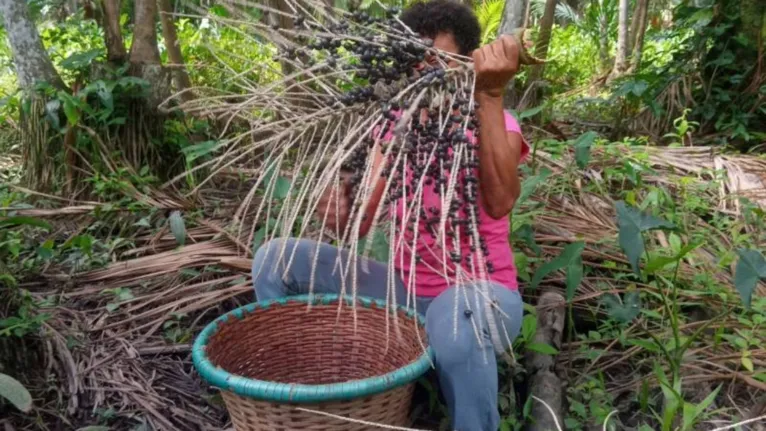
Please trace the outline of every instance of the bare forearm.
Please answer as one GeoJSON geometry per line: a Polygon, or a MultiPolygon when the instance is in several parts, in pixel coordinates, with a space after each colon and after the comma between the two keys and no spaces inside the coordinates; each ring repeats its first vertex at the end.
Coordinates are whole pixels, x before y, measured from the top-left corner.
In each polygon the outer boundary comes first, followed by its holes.
{"type": "Polygon", "coordinates": [[[512,142],[506,130],[501,97],[485,95],[477,92],[476,99],[480,106],[476,113],[480,123],[479,169],[479,181],[483,204],[485,209],[490,216],[497,219],[507,216],[511,211],[520,191],[519,179],[517,170],[520,154],[520,142],[512,142]]]}

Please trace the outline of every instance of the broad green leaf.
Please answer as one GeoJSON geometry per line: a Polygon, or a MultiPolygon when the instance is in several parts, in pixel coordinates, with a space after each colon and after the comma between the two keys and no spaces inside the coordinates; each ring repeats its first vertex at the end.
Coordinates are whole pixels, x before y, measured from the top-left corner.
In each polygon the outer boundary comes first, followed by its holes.
{"type": "Polygon", "coordinates": [[[21,216],[15,216],[0,220],[0,228],[3,228],[15,226],[26,225],[38,227],[42,228],[46,230],[50,230],[51,228],[50,224],[42,220],[33,217],[21,216]]]}
{"type": "Polygon", "coordinates": [[[257,251],[261,246],[264,242],[269,232],[269,231],[273,231],[277,223],[275,219],[270,218],[265,225],[261,227],[258,231],[256,231],[253,237],[253,253],[257,252],[257,251]]]}
{"type": "Polygon", "coordinates": [[[517,238],[522,240],[534,251],[537,256],[541,255],[542,251],[535,241],[534,236],[534,231],[530,224],[525,224],[514,231],[514,234],[517,238]]]}
{"type": "Polygon", "coordinates": [[[534,193],[538,186],[544,182],[552,173],[549,169],[543,168],[538,174],[528,178],[522,182],[520,194],[517,200],[514,208],[518,208],[522,204],[534,193]]]}
{"type": "Polygon", "coordinates": [[[543,110],[545,105],[539,105],[539,106],[532,108],[526,110],[518,114],[518,120],[520,121],[525,119],[526,118],[532,117],[536,115],[543,110]]]}
{"type": "Polygon", "coordinates": [[[110,114],[114,106],[113,102],[113,98],[111,90],[109,89],[104,81],[100,80],[95,83],[96,92],[98,97],[106,109],[110,114]]]}
{"type": "Polygon", "coordinates": [[[639,263],[641,256],[644,252],[644,242],[642,234],[644,232],[659,229],[673,229],[676,227],[671,223],[648,214],[643,213],[633,207],[629,206],[624,201],[617,201],[616,206],[619,230],[619,245],[625,253],[635,273],[640,276],[640,272],[639,263]]]}
{"type": "Polygon", "coordinates": [[[377,229],[373,237],[373,241],[370,256],[373,259],[380,262],[388,262],[389,256],[390,247],[387,236],[385,234],[382,229],[377,229]]]}
{"type": "Polygon", "coordinates": [[[597,132],[589,131],[577,138],[573,145],[575,152],[575,160],[578,168],[583,169],[587,166],[590,158],[590,153],[591,147],[597,136],[597,132]]]}
{"type": "Polygon", "coordinates": [[[766,260],[761,253],[755,250],[740,249],[737,251],[739,259],[735,268],[735,273],[734,284],[741,297],[742,303],[746,308],[750,308],[752,298],[752,294],[760,278],[761,279],[766,279],[766,260]]]}
{"type": "Polygon", "coordinates": [[[179,245],[184,246],[186,237],[186,232],[184,220],[179,210],[174,210],[169,217],[169,225],[170,229],[176,240],[179,245]]]}
{"type": "Polygon", "coordinates": [[[73,70],[79,70],[87,67],[97,58],[101,55],[103,49],[93,49],[88,51],[76,53],[71,55],[65,59],[61,62],[61,66],[66,69],[73,70]]]}
{"type": "Polygon", "coordinates": [[[543,343],[530,343],[525,345],[525,349],[529,351],[533,351],[539,353],[547,355],[554,355],[558,354],[558,350],[551,346],[547,344],[543,343]]]}
{"type": "Polygon", "coordinates": [[[60,91],[59,96],[63,101],[63,107],[64,113],[70,126],[75,126],[79,122],[80,116],[80,107],[81,101],[74,96],[68,94],[60,91]]]}
{"type": "Polygon", "coordinates": [[[280,176],[276,178],[276,183],[274,187],[273,197],[280,200],[284,199],[288,194],[290,190],[291,186],[291,182],[284,176],[280,176]]]}
{"type": "Polygon", "coordinates": [[[23,412],[26,413],[30,411],[32,406],[32,398],[29,392],[19,381],[8,375],[0,373],[0,398],[6,399],[18,409],[23,412]]]}
{"type": "Polygon", "coordinates": [[[664,268],[669,264],[679,262],[689,253],[702,245],[702,242],[695,242],[686,245],[673,256],[658,256],[650,260],[646,265],[645,269],[648,274],[654,273],[664,268]]]}
{"type": "Polygon", "coordinates": [[[567,298],[568,302],[573,298],[574,294],[582,279],[583,274],[582,259],[582,252],[585,245],[583,241],[580,241],[567,245],[559,256],[553,260],[546,263],[539,268],[534,275],[530,286],[535,289],[543,278],[552,272],[565,268],[566,274],[567,298]]]}
{"type": "Polygon", "coordinates": [[[637,317],[640,312],[640,294],[636,291],[626,293],[622,301],[616,296],[612,294],[603,295],[602,302],[605,306],[610,317],[619,322],[624,323],[628,323],[637,317]]]}
{"type": "Polygon", "coordinates": [[[531,314],[527,314],[523,316],[521,331],[523,341],[524,340],[531,340],[536,332],[537,326],[537,317],[531,314]]]}
{"type": "Polygon", "coordinates": [[[203,142],[189,146],[183,148],[182,151],[186,156],[187,161],[190,162],[216,151],[220,146],[220,142],[212,140],[203,142]]]}

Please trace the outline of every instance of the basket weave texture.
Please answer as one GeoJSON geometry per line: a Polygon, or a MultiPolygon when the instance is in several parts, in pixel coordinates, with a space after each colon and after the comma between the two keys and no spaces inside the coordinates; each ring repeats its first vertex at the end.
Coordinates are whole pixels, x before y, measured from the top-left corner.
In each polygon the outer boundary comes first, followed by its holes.
{"type": "Polygon", "coordinates": [[[194,363],[203,378],[220,389],[236,431],[335,430],[339,431],[382,429],[370,423],[402,427],[409,426],[409,413],[415,380],[430,367],[430,349],[424,351],[425,335],[422,318],[410,311],[397,310],[401,337],[397,336],[390,316],[387,330],[385,303],[367,298],[357,298],[356,320],[352,311],[350,298],[345,298],[339,307],[337,295],[313,295],[287,298],[248,305],[222,316],[208,326],[196,340],[193,353],[194,363]],[[353,419],[357,422],[334,418],[316,412],[321,412],[353,419]]]}

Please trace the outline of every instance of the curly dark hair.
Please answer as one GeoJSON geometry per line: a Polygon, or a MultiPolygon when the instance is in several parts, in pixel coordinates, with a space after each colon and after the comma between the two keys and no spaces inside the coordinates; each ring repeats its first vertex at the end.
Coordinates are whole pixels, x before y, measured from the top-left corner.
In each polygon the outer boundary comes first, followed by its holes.
{"type": "Polygon", "coordinates": [[[415,3],[407,8],[400,17],[401,21],[422,37],[433,38],[440,33],[451,33],[456,41],[461,55],[467,55],[472,51],[479,47],[481,31],[479,21],[471,8],[454,0],[423,0],[415,3]]]}

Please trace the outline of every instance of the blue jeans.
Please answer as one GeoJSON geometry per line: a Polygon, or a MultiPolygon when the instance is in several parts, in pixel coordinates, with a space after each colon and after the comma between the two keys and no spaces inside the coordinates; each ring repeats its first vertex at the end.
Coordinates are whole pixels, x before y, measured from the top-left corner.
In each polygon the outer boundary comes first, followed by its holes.
{"type": "MultiPolygon", "coordinates": [[[[486,320],[479,322],[484,342],[479,343],[471,318],[476,316],[465,303],[464,294],[468,294],[469,304],[475,304],[475,286],[450,287],[436,298],[416,297],[416,306],[419,313],[425,315],[428,340],[434,353],[436,370],[441,391],[445,399],[452,422],[452,429],[458,431],[495,431],[499,428],[500,417],[497,409],[498,379],[496,358],[489,338],[486,320]],[[459,293],[457,334],[454,326],[455,300],[459,293]]],[[[311,282],[311,268],[316,258],[313,288],[314,293],[340,293],[345,282],[345,292],[351,295],[351,271],[342,279],[345,269],[337,265],[337,256],[341,255],[342,262],[348,262],[348,252],[326,244],[304,239],[276,239],[265,244],[256,252],[253,262],[253,277],[257,300],[275,299],[289,295],[308,294],[311,282]],[[292,257],[290,271],[285,270],[292,257]]],[[[490,294],[502,313],[493,310],[498,329],[502,332],[500,336],[507,350],[507,343],[518,335],[522,321],[523,305],[519,293],[500,285],[490,284],[490,294]]],[[[368,260],[368,272],[363,271],[360,256],[357,260],[357,295],[366,296],[385,300],[389,282],[388,265],[368,260]]],[[[397,304],[404,304],[406,299],[405,286],[394,273],[397,304]]]]}

